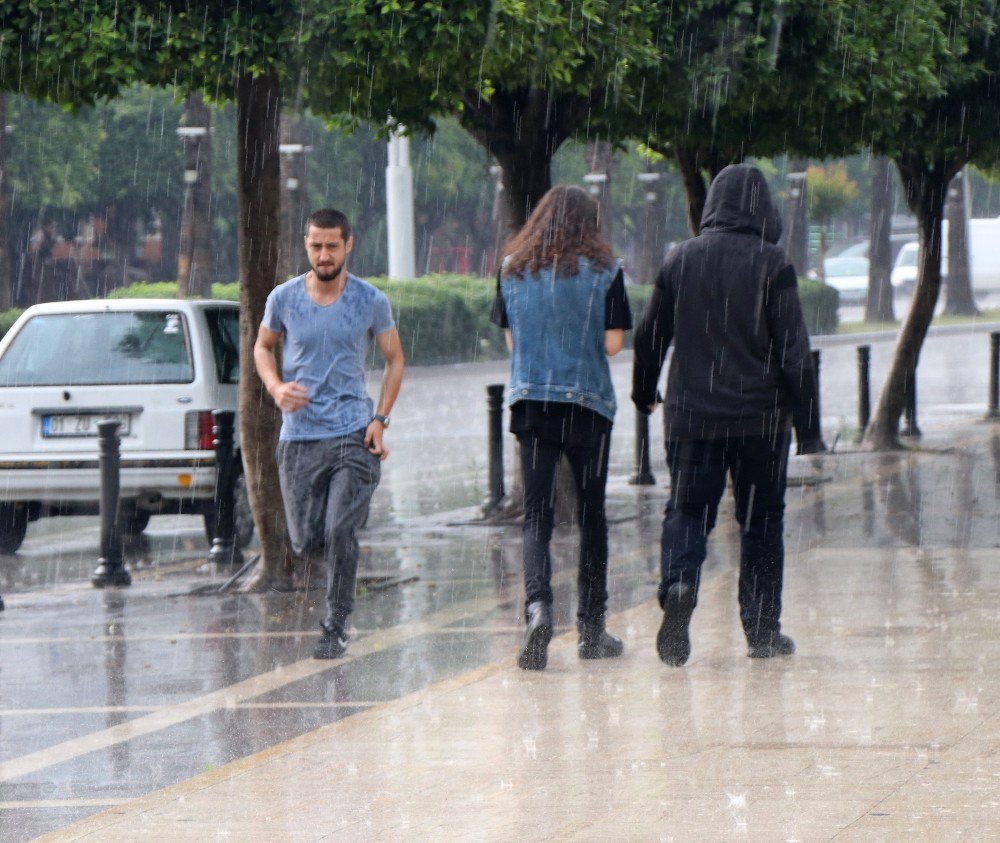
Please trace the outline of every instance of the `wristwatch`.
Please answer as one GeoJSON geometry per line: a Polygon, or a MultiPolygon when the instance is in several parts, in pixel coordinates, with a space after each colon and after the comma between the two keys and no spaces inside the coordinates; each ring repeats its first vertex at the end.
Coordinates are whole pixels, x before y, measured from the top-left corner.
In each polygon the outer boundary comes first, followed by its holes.
{"type": "Polygon", "coordinates": [[[378,421],[382,424],[384,428],[388,427],[390,423],[390,417],[386,415],[374,414],[372,421],[378,421]]]}

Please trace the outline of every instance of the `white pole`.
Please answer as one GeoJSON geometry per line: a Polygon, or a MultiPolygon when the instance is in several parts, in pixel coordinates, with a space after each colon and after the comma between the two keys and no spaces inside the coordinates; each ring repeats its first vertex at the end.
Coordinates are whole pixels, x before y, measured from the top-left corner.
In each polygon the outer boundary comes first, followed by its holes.
{"type": "Polygon", "coordinates": [[[386,171],[388,255],[388,273],[390,278],[404,280],[414,279],[415,274],[413,180],[409,152],[409,139],[398,132],[393,132],[388,143],[388,165],[386,171]]]}

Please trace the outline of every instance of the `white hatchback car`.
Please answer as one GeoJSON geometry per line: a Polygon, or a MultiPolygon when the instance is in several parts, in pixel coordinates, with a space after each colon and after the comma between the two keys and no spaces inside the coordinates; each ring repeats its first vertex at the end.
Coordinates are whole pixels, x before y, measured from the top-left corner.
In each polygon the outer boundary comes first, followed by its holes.
{"type": "MultiPolygon", "coordinates": [[[[21,545],[29,522],[44,516],[97,513],[99,502],[97,421],[110,418],[121,421],[120,530],[127,535],[141,533],[152,514],[164,512],[202,514],[209,537],[214,533],[215,462],[211,410],[236,409],[239,367],[238,305],[232,302],[159,299],[119,299],[46,303],[27,309],[0,342],[0,552],[13,553],[21,545]]],[[[242,547],[249,543],[253,527],[241,471],[237,486],[237,539],[242,547]]]]}

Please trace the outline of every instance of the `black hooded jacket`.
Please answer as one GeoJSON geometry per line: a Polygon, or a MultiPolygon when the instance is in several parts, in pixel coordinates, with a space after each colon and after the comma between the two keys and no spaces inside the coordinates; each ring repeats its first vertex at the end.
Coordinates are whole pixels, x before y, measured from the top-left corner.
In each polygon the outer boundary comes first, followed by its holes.
{"type": "Polygon", "coordinates": [[[797,289],[796,273],[777,244],[782,227],[763,174],[750,164],[728,166],[711,182],[699,234],[672,249],[656,280],[653,294],[636,329],[632,400],[643,413],[655,402],[660,372],[671,341],[674,347],[668,380],[665,420],[668,438],[710,439],[744,435],[770,436],[794,423],[800,445],[820,440],[816,380],[797,289]]]}

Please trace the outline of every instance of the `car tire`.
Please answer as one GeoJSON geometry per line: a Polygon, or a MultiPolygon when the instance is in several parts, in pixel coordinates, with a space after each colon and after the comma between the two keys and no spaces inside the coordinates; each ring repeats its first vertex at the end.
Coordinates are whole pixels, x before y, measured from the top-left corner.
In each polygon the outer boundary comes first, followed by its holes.
{"type": "MultiPolygon", "coordinates": [[[[255,528],[252,511],[250,507],[247,489],[244,475],[240,473],[236,478],[234,492],[235,520],[235,532],[236,546],[241,550],[247,547],[252,540],[255,528]]],[[[213,508],[204,513],[203,517],[206,536],[210,544],[214,541],[216,529],[216,514],[213,508]]]]}
{"type": "Polygon", "coordinates": [[[126,538],[133,538],[141,535],[148,526],[152,513],[148,510],[141,509],[134,504],[123,504],[118,512],[117,528],[120,535],[126,538]]]}
{"type": "Polygon", "coordinates": [[[15,553],[21,545],[25,536],[29,519],[29,509],[24,503],[0,503],[0,553],[9,554],[15,553]]]}

